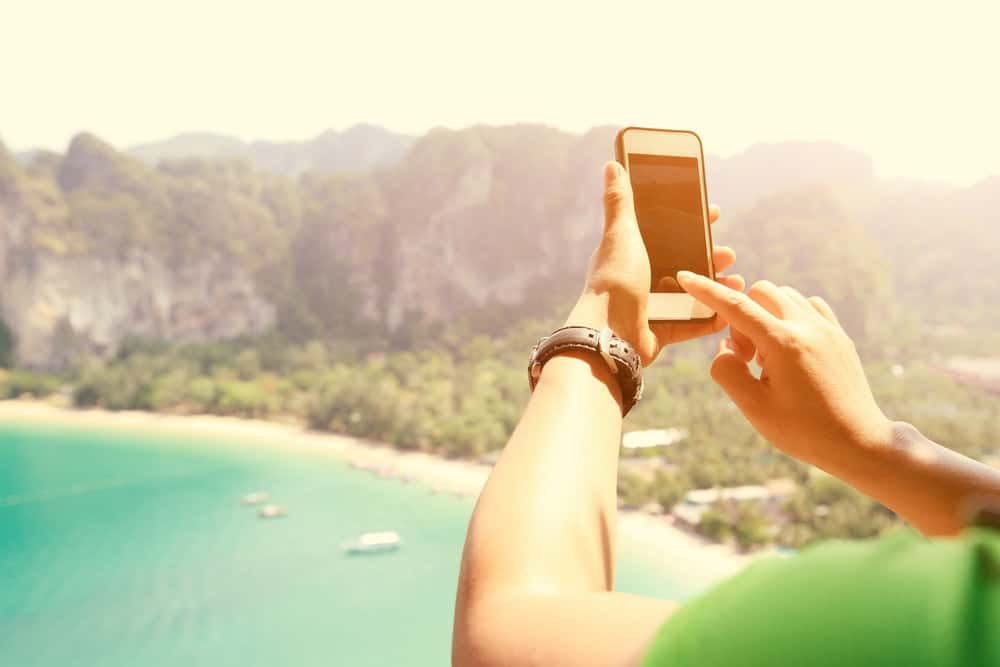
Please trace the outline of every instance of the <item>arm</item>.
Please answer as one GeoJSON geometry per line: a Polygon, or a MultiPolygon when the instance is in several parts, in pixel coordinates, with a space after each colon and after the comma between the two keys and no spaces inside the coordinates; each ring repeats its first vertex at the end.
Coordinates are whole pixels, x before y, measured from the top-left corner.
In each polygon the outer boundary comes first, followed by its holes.
{"type": "MultiPolygon", "coordinates": [[[[567,354],[550,359],[518,425],[479,498],[468,531],[458,589],[453,645],[453,662],[457,665],[636,665],[654,633],[674,606],[670,602],[612,592],[614,573],[617,463],[622,421],[620,391],[603,362],[581,354],[567,354]]],[[[654,359],[662,344],[676,339],[650,329],[645,319],[645,301],[650,279],[648,262],[635,219],[628,179],[616,163],[605,166],[605,226],[602,241],[591,261],[586,287],[566,324],[612,328],[636,348],[646,365],[654,359]]],[[[734,262],[732,250],[718,247],[714,259],[720,271],[734,262]]],[[[719,278],[742,290],[741,277],[719,278]]]]}
{"type": "Polygon", "coordinates": [[[732,325],[731,338],[723,341],[712,366],[712,375],[761,434],[786,453],[830,472],[888,507],[927,535],[952,535],[961,531],[978,502],[1000,500],[1000,472],[925,439],[912,425],[890,421],[877,406],[852,341],[843,330],[830,306],[817,296],[807,299],[790,287],[779,288],[769,282],[757,282],[745,295],[690,274],[683,274],[678,279],[687,291],[725,316],[732,325]],[[755,379],[746,364],[756,355],[763,372],[755,379]]]}
{"type": "Polygon", "coordinates": [[[583,356],[557,356],[546,365],[527,408],[480,497],[467,535],[456,612],[454,659],[455,665],[577,664],[610,665],[637,662],[639,654],[672,607],[666,602],[613,594],[617,458],[622,418],[617,386],[608,369],[583,356]]]}
{"type": "Polygon", "coordinates": [[[984,504],[995,506],[1000,499],[1000,471],[965,456],[927,439],[913,426],[904,422],[892,422],[886,439],[864,448],[856,455],[827,465],[828,471],[890,508],[926,535],[954,535],[962,530],[984,504]]]}

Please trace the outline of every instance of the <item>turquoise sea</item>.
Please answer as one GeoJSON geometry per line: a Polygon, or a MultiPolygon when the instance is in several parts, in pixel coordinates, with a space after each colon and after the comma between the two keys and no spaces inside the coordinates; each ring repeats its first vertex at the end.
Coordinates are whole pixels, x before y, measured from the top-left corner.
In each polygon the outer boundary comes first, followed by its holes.
{"type": "MultiPolygon", "coordinates": [[[[414,666],[448,664],[454,595],[461,548],[473,500],[430,492],[425,486],[379,479],[325,453],[234,441],[153,435],[136,431],[0,422],[0,665],[17,666],[273,666],[277,665],[414,666]],[[392,554],[362,557],[343,555],[340,544],[364,531],[398,529],[406,544],[392,554]],[[241,496],[261,489],[290,510],[286,519],[258,520],[254,508],[241,506],[241,496]]],[[[702,585],[669,577],[652,556],[624,544],[619,558],[618,585],[623,590],[683,599],[702,585]]]]}

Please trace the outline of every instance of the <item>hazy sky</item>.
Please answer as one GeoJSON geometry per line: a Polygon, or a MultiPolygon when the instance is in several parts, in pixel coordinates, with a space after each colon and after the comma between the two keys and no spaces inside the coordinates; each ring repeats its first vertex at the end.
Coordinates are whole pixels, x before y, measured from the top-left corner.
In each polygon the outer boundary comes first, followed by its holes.
{"type": "Polygon", "coordinates": [[[303,139],[325,130],[367,121],[412,134],[437,126],[461,127],[477,123],[540,122],[579,132],[597,124],[635,124],[696,129],[709,152],[731,154],[758,140],[833,139],[871,153],[881,174],[969,183],[1000,171],[999,2],[809,2],[802,0],[771,2],[586,2],[434,0],[336,2],[183,0],[156,2],[101,0],[0,0],[0,138],[15,149],[42,146],[61,150],[73,133],[86,128],[121,147],[195,129],[222,132],[248,139],[303,139]]]}

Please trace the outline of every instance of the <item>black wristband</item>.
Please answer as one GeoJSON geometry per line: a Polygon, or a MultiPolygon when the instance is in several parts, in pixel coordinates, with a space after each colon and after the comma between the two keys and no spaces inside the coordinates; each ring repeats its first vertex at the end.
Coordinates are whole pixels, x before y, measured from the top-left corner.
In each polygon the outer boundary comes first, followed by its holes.
{"type": "Polygon", "coordinates": [[[617,381],[621,391],[624,417],[641,398],[643,389],[643,382],[641,360],[631,345],[613,334],[609,327],[600,331],[589,327],[573,326],[559,329],[548,336],[541,338],[532,349],[529,361],[529,384],[533,392],[536,385],[543,366],[552,357],[569,350],[580,350],[598,355],[608,366],[617,381]]]}

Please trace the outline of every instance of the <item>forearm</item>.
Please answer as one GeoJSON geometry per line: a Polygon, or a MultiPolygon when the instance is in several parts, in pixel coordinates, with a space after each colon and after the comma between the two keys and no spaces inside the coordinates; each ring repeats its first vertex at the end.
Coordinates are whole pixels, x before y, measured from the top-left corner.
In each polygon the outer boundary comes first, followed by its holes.
{"type": "Polygon", "coordinates": [[[612,577],[616,502],[617,461],[621,424],[621,409],[617,386],[603,362],[588,355],[565,354],[548,361],[521,420],[483,490],[471,520],[463,558],[459,603],[488,589],[504,587],[574,592],[610,589],[612,577]]]}
{"type": "Polygon", "coordinates": [[[901,422],[889,423],[884,439],[879,442],[862,444],[852,447],[852,455],[825,463],[822,467],[888,507],[924,534],[932,536],[957,534],[966,525],[970,513],[984,500],[1000,501],[1000,472],[992,468],[928,440],[914,426],[901,422]]]}
{"type": "MultiPolygon", "coordinates": [[[[613,593],[617,465],[623,403],[617,383],[606,363],[599,356],[562,354],[547,361],[527,409],[484,488],[470,523],[459,581],[452,657],[455,665],[593,665],[603,667],[637,664],[655,631],[674,606],[669,602],[613,593]]],[[[629,180],[621,164],[610,162],[604,166],[604,227],[600,244],[591,257],[584,289],[566,324],[602,329],[607,326],[629,343],[643,365],[651,363],[664,343],[716,331],[703,328],[661,338],[649,325],[645,308],[651,279],[649,262],[635,215],[629,180]]],[[[719,248],[713,252],[714,267],[721,272],[734,262],[732,250],[719,248]]],[[[742,278],[728,276],[729,285],[742,290],[742,278]]],[[[709,213],[712,221],[719,216],[716,208],[709,213]]]]}
{"type": "MultiPolygon", "coordinates": [[[[522,418],[490,476],[473,513],[463,554],[456,606],[453,661],[459,665],[535,664],[542,654],[569,655],[553,628],[565,627],[561,618],[595,593],[603,595],[613,587],[617,464],[621,425],[621,405],[618,387],[602,359],[583,354],[564,354],[548,361],[522,418]]],[[[612,597],[596,606],[645,618],[645,624],[636,624],[631,644],[643,644],[670,607],[612,597]],[[655,614],[640,611],[653,605],[655,614]]],[[[580,652],[591,644],[580,642],[574,664],[594,664],[586,652],[580,652]]]]}

